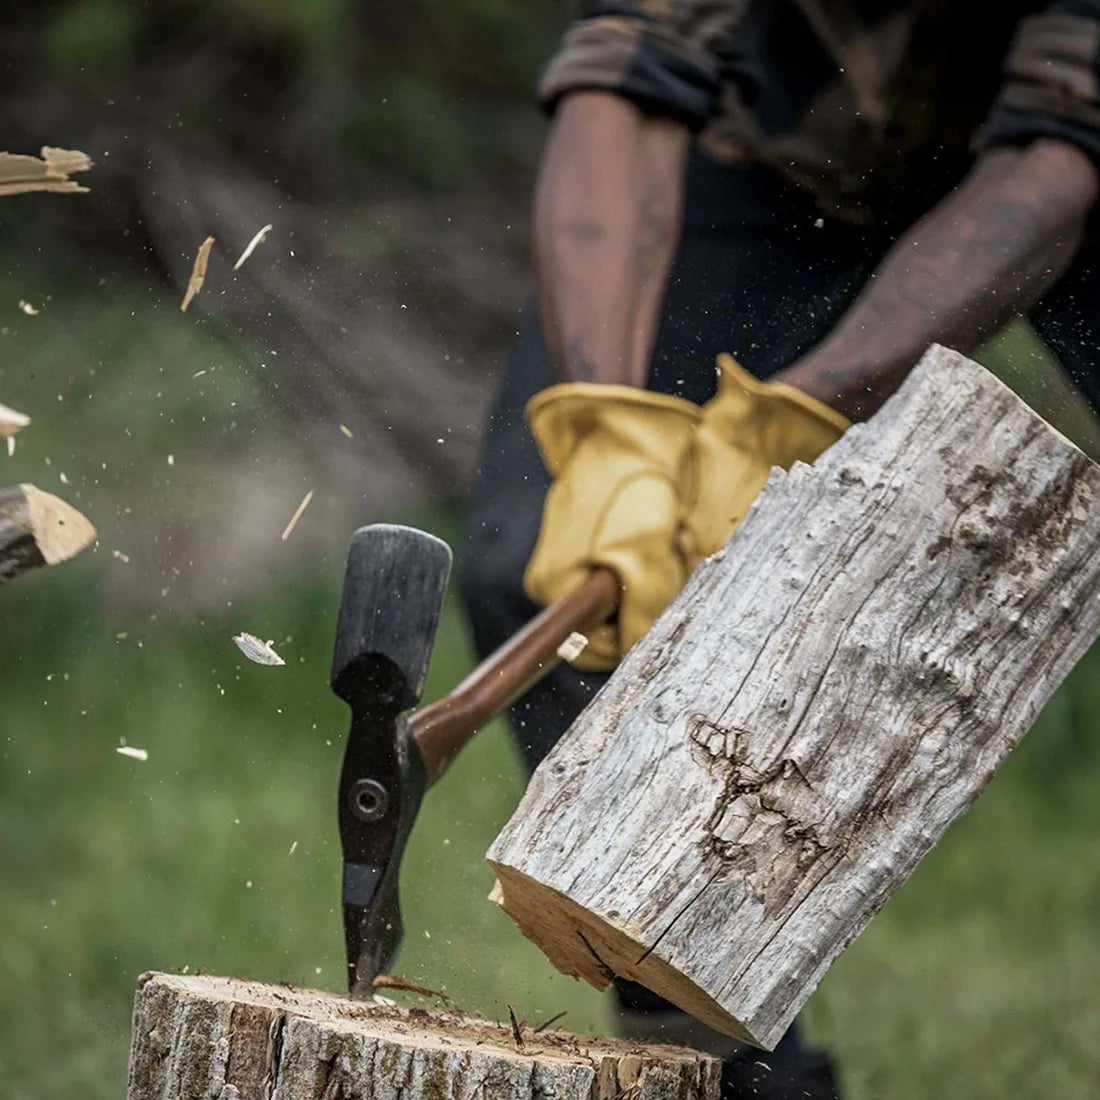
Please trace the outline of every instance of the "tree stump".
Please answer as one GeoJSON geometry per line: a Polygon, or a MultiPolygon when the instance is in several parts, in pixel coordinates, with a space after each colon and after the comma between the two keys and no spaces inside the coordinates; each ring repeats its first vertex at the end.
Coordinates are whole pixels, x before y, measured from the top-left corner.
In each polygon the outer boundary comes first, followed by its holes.
{"type": "Polygon", "coordinates": [[[60,563],[74,556],[88,546],[96,537],[95,528],[80,512],[55,496],[29,485],[21,485],[15,488],[0,489],[0,584],[37,567],[60,563]]]}
{"type": "Polygon", "coordinates": [[[640,1046],[608,1039],[585,1039],[559,1032],[527,1033],[517,1042],[510,1028],[485,1021],[348,1000],[327,993],[211,977],[150,974],[140,980],[135,1002],[127,1100],[466,1100],[717,1100],[720,1064],[709,1056],[674,1047],[640,1046]]]}
{"type": "Polygon", "coordinates": [[[777,472],[728,546],[698,568],[680,596],[632,652],[534,775],[523,801],[488,853],[499,880],[495,897],[558,968],[603,988],[614,973],[642,983],[718,1030],[771,1049],[829,967],[990,779],[1100,629],[1100,469],[985,371],[956,352],[933,346],[896,396],[867,424],[856,426],[815,464],[777,472]]]}

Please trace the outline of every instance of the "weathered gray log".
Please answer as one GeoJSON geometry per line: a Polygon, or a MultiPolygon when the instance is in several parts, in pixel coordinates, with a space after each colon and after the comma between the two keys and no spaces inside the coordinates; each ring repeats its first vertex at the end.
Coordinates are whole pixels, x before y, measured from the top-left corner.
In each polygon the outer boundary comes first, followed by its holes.
{"type": "Polygon", "coordinates": [[[36,567],[57,564],[72,557],[88,546],[97,537],[94,527],[80,512],[55,496],[29,485],[21,485],[14,488],[0,489],[0,584],[36,567]]]}
{"type": "Polygon", "coordinates": [[[950,350],[933,346],[896,396],[868,423],[854,428],[813,466],[774,473],[759,501],[728,545],[696,571],[685,589],[536,772],[524,800],[488,853],[499,880],[495,897],[559,968],[602,987],[613,972],[643,983],[719,1030],[765,1047],[773,1046],[831,964],[983,788],[1100,629],[1100,469],[980,367],[950,350]]]}
{"type": "Polygon", "coordinates": [[[210,977],[149,974],[141,978],[135,1000],[127,1100],[480,1100],[716,1100],[721,1066],[709,1056],[675,1047],[633,1045],[614,1040],[580,1038],[560,1032],[527,1033],[520,1046],[509,1028],[484,1021],[353,1001],[320,992],[210,977]]]}

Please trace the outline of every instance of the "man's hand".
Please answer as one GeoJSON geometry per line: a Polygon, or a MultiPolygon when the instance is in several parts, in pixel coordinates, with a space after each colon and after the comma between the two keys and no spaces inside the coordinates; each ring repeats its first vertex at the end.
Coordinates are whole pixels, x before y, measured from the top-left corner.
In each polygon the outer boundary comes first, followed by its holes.
{"type": "Polygon", "coordinates": [[[1067,268],[1081,240],[1088,215],[1097,198],[1097,171],[1083,151],[1063,141],[1043,138],[1021,148],[996,148],[982,154],[965,180],[895,244],[858,298],[826,339],[780,375],[779,379],[859,419],[869,417],[900,383],[930,343],[941,342],[967,353],[1014,317],[1033,306],[1067,268]]]}
{"type": "Polygon", "coordinates": [[[701,420],[686,451],[681,483],[684,512],[679,542],[689,570],[724,545],[766,483],[774,465],[787,469],[797,461],[811,463],[849,427],[846,418],[813,398],[780,383],[761,382],[742,369],[730,355],[718,356],[720,375],[718,394],[703,407],[701,420]]]}
{"type": "Polygon", "coordinates": [[[611,567],[619,577],[622,592],[617,622],[594,631],[576,664],[584,669],[610,669],[647,630],[682,586],[688,571],[675,543],[680,510],[679,475],[684,451],[699,421],[700,409],[691,402],[631,387],[576,383],[556,386],[535,396],[528,406],[527,419],[549,471],[555,478],[545,503],[539,539],[523,580],[530,598],[546,605],[582,587],[594,565],[611,567]]]}
{"type": "Polygon", "coordinates": [[[645,386],[666,279],[679,236],[689,133],[685,124],[646,115],[630,101],[604,91],[570,93],[558,105],[540,174],[535,199],[535,243],[540,313],[551,361],[563,379],[645,386]]]}

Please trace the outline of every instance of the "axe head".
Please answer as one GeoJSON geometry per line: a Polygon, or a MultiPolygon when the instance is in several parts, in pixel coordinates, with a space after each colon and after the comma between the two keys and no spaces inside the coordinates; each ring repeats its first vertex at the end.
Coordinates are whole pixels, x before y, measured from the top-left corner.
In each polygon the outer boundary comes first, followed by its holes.
{"type": "Polygon", "coordinates": [[[343,906],[349,989],[355,996],[370,996],[374,978],[390,965],[402,934],[398,887],[399,872],[405,845],[427,784],[419,748],[409,735],[402,715],[419,701],[435,637],[451,564],[451,552],[446,543],[420,530],[382,523],[360,528],[351,538],[331,676],[332,690],[352,708],[352,720],[340,779],[339,821],[344,860],[343,906]]]}

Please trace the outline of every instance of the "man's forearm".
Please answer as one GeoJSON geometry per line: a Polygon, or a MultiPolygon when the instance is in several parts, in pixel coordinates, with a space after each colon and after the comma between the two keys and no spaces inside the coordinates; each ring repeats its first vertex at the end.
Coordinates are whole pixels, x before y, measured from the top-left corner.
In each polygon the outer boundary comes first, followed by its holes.
{"type": "Polygon", "coordinates": [[[567,379],[644,385],[667,274],[677,244],[683,199],[683,177],[689,131],[680,123],[645,116],[631,102],[604,92],[579,92],[566,97],[558,107],[539,178],[535,204],[535,243],[540,311],[550,357],[561,376],[567,379]]]}
{"type": "Polygon", "coordinates": [[[996,149],[982,155],[965,180],[897,242],[830,336],[778,377],[857,419],[871,415],[896,388],[930,343],[941,342],[966,352],[1036,302],[1066,269],[1080,241],[1087,216],[1097,196],[1097,173],[1088,158],[1074,146],[1042,138],[1025,147],[996,149]]]}

